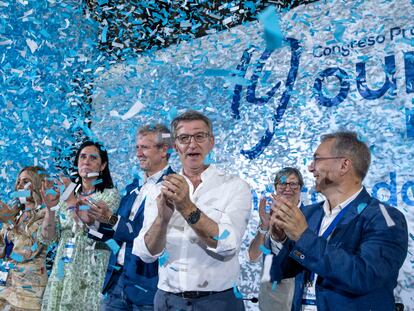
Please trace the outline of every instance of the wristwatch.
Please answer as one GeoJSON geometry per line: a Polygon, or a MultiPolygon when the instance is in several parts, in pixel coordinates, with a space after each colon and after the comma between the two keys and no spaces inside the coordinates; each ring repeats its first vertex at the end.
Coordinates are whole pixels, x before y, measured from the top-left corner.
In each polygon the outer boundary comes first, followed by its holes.
{"type": "Polygon", "coordinates": [[[108,222],[110,226],[111,224],[112,228],[118,221],[118,216],[113,214],[110,214],[112,215],[108,218],[108,222]]]}
{"type": "Polygon", "coordinates": [[[265,235],[268,233],[268,229],[262,229],[261,227],[261,223],[260,223],[257,229],[257,230],[260,234],[265,235]]]}
{"type": "Polygon", "coordinates": [[[197,208],[196,209],[196,210],[190,213],[186,220],[189,225],[193,225],[195,224],[199,221],[201,214],[201,210],[197,208]]]}

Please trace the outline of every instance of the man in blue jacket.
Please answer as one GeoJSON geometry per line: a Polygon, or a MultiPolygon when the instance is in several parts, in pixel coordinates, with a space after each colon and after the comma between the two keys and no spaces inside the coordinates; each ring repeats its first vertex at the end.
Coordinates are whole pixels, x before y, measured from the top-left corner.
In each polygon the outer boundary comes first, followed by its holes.
{"type": "Polygon", "coordinates": [[[272,251],[277,255],[278,262],[277,269],[272,271],[278,279],[296,276],[292,310],[320,311],[327,310],[395,310],[393,291],[397,284],[398,273],[407,255],[408,237],[406,220],[402,213],[395,208],[386,205],[371,197],[361,184],[370,166],[370,152],[365,143],[361,142],[353,132],[338,132],[322,136],[322,141],[314,154],[313,160],[309,167],[309,171],[314,174],[316,189],[327,198],[324,202],[306,207],[300,210],[281,197],[274,199],[272,208],[273,212],[270,223],[272,251]]]}
{"type": "Polygon", "coordinates": [[[156,208],[155,199],[159,194],[163,177],[174,172],[168,165],[169,152],[171,145],[170,132],[168,128],[160,123],[154,126],[150,125],[142,127],[137,131],[136,148],[136,154],[139,161],[140,169],[145,173],[144,180],[135,179],[132,184],[126,186],[126,194],[122,199],[118,210],[114,216],[108,209],[101,209],[97,206],[92,206],[90,211],[101,223],[99,231],[104,234],[103,240],[113,239],[119,246],[119,252],[111,254],[102,292],[105,296],[102,302],[101,311],[125,310],[144,311],[153,310],[153,301],[158,281],[158,262],[150,263],[145,263],[138,257],[131,253],[134,239],[138,236],[143,224],[144,216],[144,209],[156,208]]]}

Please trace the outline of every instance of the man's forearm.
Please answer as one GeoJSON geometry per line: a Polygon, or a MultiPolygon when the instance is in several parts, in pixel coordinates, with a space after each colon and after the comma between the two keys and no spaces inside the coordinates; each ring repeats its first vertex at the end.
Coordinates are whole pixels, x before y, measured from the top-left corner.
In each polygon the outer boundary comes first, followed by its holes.
{"type": "MultiPolygon", "coordinates": [[[[219,234],[219,229],[218,224],[211,219],[207,215],[200,211],[201,212],[200,219],[194,224],[190,224],[191,227],[202,241],[208,246],[213,248],[217,248],[217,238],[219,234]]],[[[183,217],[187,221],[191,214],[192,213],[198,210],[197,206],[191,202],[188,206],[180,212],[183,217]]]]}
{"type": "Polygon", "coordinates": [[[158,217],[156,217],[155,220],[145,235],[144,239],[146,247],[151,254],[151,255],[155,255],[161,253],[165,247],[166,243],[166,235],[168,223],[164,222],[158,217]]]}

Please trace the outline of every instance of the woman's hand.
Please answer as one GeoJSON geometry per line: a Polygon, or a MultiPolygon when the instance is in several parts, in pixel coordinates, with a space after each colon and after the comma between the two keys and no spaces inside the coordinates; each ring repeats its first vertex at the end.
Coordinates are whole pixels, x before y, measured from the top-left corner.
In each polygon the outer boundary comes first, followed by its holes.
{"type": "Polygon", "coordinates": [[[262,197],[260,200],[259,205],[259,209],[260,225],[261,229],[265,230],[269,230],[270,216],[267,212],[266,214],[266,207],[267,201],[265,197],[262,197]]]}
{"type": "Polygon", "coordinates": [[[44,204],[47,206],[48,210],[53,207],[57,205],[58,205],[60,198],[60,188],[55,186],[55,181],[57,186],[62,185],[63,185],[61,181],[55,180],[45,179],[47,180],[42,181],[42,185],[40,193],[44,204]]]}

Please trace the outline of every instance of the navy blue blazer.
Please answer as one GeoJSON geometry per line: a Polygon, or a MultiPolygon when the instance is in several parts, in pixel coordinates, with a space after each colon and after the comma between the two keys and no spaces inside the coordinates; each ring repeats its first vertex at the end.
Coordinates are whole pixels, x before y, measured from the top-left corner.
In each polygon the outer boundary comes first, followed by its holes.
{"type": "MultiPolygon", "coordinates": [[[[102,224],[99,231],[104,234],[103,240],[114,239],[121,248],[123,242],[126,242],[125,257],[123,270],[126,280],[126,285],[124,292],[128,298],[136,305],[152,305],[158,282],[158,261],[151,263],[145,263],[139,257],[132,254],[133,241],[138,235],[143,225],[145,200],[141,204],[133,220],[129,221],[129,216],[134,203],[140,188],[137,178],[131,184],[126,187],[126,194],[121,200],[119,208],[116,214],[121,216],[115,231],[102,224]]],[[[104,295],[114,284],[115,280],[113,273],[117,265],[117,254],[111,253],[102,291],[104,295]]],[[[167,170],[162,176],[175,173],[169,166],[167,170]]],[[[163,181],[161,177],[157,182],[163,181]]]]}
{"type": "Polygon", "coordinates": [[[329,240],[318,236],[318,227],[324,215],[323,203],[307,206],[302,211],[308,223],[308,227],[297,242],[287,240],[281,251],[276,257],[278,261],[272,272],[274,279],[279,280],[283,278],[296,276],[292,311],[300,311],[305,281],[309,278],[310,270],[318,274],[315,290],[317,307],[319,311],[330,310],[359,310],[364,311],[369,310],[382,311],[395,309],[395,303],[393,291],[397,284],[398,272],[404,261],[407,254],[408,242],[407,224],[404,216],[398,209],[388,206],[371,197],[364,188],[347,209],[342,219],[332,233],[329,240]],[[363,210],[364,203],[367,204],[363,210]]]}

